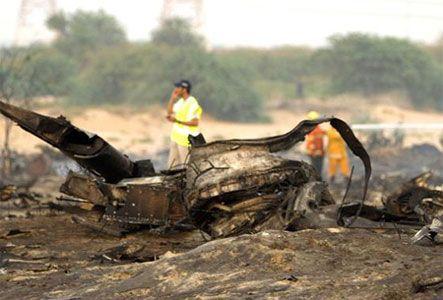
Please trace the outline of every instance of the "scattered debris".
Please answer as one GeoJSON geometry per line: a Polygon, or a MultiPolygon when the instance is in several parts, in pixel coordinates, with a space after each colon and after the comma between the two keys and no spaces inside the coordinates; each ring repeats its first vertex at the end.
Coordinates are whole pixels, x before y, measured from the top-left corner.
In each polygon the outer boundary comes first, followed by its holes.
{"type": "Polygon", "coordinates": [[[124,234],[123,230],[114,229],[109,226],[107,223],[99,224],[97,222],[93,222],[86,220],[86,219],[76,215],[74,215],[70,218],[76,223],[82,225],[91,229],[98,233],[101,233],[110,235],[116,237],[120,237],[124,234]]]}
{"type": "Polygon", "coordinates": [[[97,259],[103,262],[107,262],[105,261],[116,263],[141,262],[154,261],[158,259],[157,255],[144,251],[146,247],[145,245],[131,245],[124,243],[114,247],[103,250],[102,253],[94,256],[93,259],[97,259]]]}
{"type": "Polygon", "coordinates": [[[438,298],[442,292],[440,246],[430,248],[411,245],[401,234],[412,235],[413,230],[430,223],[441,210],[441,189],[430,185],[430,175],[425,173],[407,182],[391,193],[381,190],[384,179],[375,182],[378,194],[385,194],[383,206],[364,203],[371,171],[369,156],[344,122],[333,118],[316,121],[304,121],[287,134],[263,139],[218,141],[193,147],[187,164],[182,170],[156,172],[149,160],[133,162],[97,136],[76,128],[63,118],[50,118],[10,106],[0,105],[0,110],[28,130],[59,149],[92,173],[69,173],[59,190],[65,195],[46,199],[45,195],[32,193],[18,185],[3,185],[0,189],[0,204],[25,212],[38,208],[58,212],[71,211],[73,215],[33,215],[34,219],[0,220],[0,226],[7,225],[0,239],[0,282],[6,298],[78,299],[83,298],[145,298],[216,297],[235,298],[240,296],[292,298],[341,298],[350,294],[360,298],[406,298],[421,295],[438,298]],[[308,163],[281,158],[278,153],[303,140],[305,134],[321,122],[329,122],[340,131],[350,148],[363,162],[366,174],[352,183],[364,187],[363,194],[350,192],[344,204],[334,199],[327,184],[323,182],[308,163]],[[329,228],[337,226],[337,215],[339,224],[355,228],[329,228]],[[294,233],[284,230],[313,229],[294,233]],[[206,244],[206,238],[221,238],[206,244]],[[437,273],[424,273],[431,269],[437,273]]]}
{"type": "Polygon", "coordinates": [[[0,187],[0,201],[7,201],[11,199],[14,195],[16,193],[17,187],[13,185],[5,185],[7,186],[0,187]]]}
{"type": "Polygon", "coordinates": [[[23,231],[19,229],[11,229],[13,230],[9,230],[5,236],[6,237],[19,235],[28,234],[31,232],[27,231],[23,231]]]}
{"type": "MultiPolygon", "coordinates": [[[[63,117],[53,118],[41,115],[0,101],[0,112],[14,121],[25,130],[52,145],[97,176],[86,176],[70,173],[60,191],[70,196],[86,200],[95,205],[104,207],[104,220],[125,224],[174,227],[175,224],[189,223],[204,231],[213,237],[221,237],[256,231],[257,227],[274,217],[282,220],[281,229],[285,228],[301,215],[306,209],[333,204],[333,200],[319,176],[311,166],[303,162],[284,159],[273,154],[287,149],[304,140],[305,136],[321,123],[328,122],[342,135],[352,152],[361,159],[365,168],[365,179],[361,205],[366,196],[371,169],[369,156],[348,125],[341,120],[334,118],[322,119],[314,121],[303,121],[287,134],[267,138],[248,140],[226,140],[193,146],[190,152],[189,159],[184,169],[156,173],[150,160],[134,162],[118,151],[97,135],[88,133],[74,126],[63,117]],[[309,197],[313,197],[308,201],[304,201],[309,197]]],[[[78,217],[76,221],[96,230],[105,226],[95,225],[78,217]]],[[[109,231],[107,233],[119,236],[118,231],[109,231]]]]}
{"type": "Polygon", "coordinates": [[[434,189],[429,187],[428,182],[432,176],[432,172],[425,172],[405,183],[387,197],[384,204],[388,212],[405,217],[414,216],[422,218],[426,222],[430,222],[435,211],[443,208],[443,191],[434,189]]]}
{"type": "MultiPolygon", "coordinates": [[[[100,254],[107,254],[111,260],[99,258],[86,262],[96,267],[82,268],[72,268],[67,276],[63,271],[43,274],[32,281],[33,286],[17,289],[17,282],[4,282],[4,297],[26,295],[30,298],[69,298],[73,297],[103,299],[115,298],[136,299],[150,298],[169,299],[192,298],[243,298],[248,294],[255,298],[310,299],[340,299],[352,297],[359,299],[440,299],[443,295],[441,284],[443,257],[439,249],[417,247],[399,241],[395,235],[380,234],[369,230],[343,228],[341,232],[332,234],[327,229],[307,230],[297,232],[269,231],[214,240],[188,251],[169,256],[164,254],[160,259],[143,263],[125,264],[120,255],[126,251],[122,243],[96,251],[100,254]]],[[[145,249],[155,245],[155,240],[151,240],[145,249]]]]}
{"type": "Polygon", "coordinates": [[[431,278],[425,279],[423,279],[415,283],[413,287],[413,292],[416,293],[423,293],[427,291],[432,290],[438,291],[439,290],[443,290],[443,277],[441,276],[436,276],[431,278]]]}
{"type": "MultiPolygon", "coordinates": [[[[78,216],[73,217],[74,221],[98,232],[120,237],[125,233],[148,226],[152,229],[170,228],[185,229],[194,226],[214,238],[250,233],[269,228],[293,230],[333,226],[335,220],[338,225],[350,227],[356,221],[355,227],[395,229],[415,228],[431,221],[436,212],[442,205],[443,192],[426,186],[431,174],[426,172],[406,183],[387,197],[382,208],[364,205],[371,173],[371,164],[368,154],[345,122],[335,118],[312,121],[303,121],[287,134],[268,138],[245,140],[224,140],[193,146],[186,165],[181,169],[156,173],[150,160],[133,162],[98,136],[86,132],[72,125],[64,117],[52,118],[0,102],[0,112],[18,123],[21,127],[57,148],[96,175],[88,176],[70,172],[59,190],[69,198],[59,198],[60,202],[66,201],[83,205],[87,202],[98,207],[102,207],[103,217],[95,223],[78,216]],[[329,122],[343,137],[352,152],[361,159],[365,168],[362,200],[358,203],[337,204],[313,168],[307,163],[282,158],[274,153],[286,150],[304,139],[305,135],[324,122],[329,122]]],[[[9,197],[14,189],[4,188],[3,198],[9,197]]]]}
{"type": "Polygon", "coordinates": [[[55,199],[48,195],[44,195],[37,192],[31,192],[28,187],[12,185],[8,185],[0,189],[0,218],[25,218],[40,215],[55,215],[64,213],[64,203],[55,199]]]}

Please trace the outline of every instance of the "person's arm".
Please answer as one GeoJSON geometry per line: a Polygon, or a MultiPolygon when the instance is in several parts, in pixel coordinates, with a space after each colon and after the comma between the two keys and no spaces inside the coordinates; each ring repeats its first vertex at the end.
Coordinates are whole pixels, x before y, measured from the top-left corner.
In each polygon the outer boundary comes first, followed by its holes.
{"type": "Polygon", "coordinates": [[[168,102],[167,109],[167,117],[169,120],[169,117],[173,115],[173,107],[175,103],[178,99],[178,90],[176,87],[172,92],[170,98],[168,102]]]}
{"type": "Polygon", "coordinates": [[[171,116],[171,121],[174,122],[184,125],[189,126],[198,126],[199,122],[199,119],[197,118],[193,119],[190,121],[184,122],[186,121],[181,121],[177,120],[174,116],[171,116]]]}

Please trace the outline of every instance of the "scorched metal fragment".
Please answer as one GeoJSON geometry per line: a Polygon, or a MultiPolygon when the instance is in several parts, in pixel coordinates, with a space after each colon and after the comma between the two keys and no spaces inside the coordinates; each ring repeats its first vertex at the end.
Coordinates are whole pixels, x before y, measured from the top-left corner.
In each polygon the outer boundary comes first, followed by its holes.
{"type": "Polygon", "coordinates": [[[315,213],[317,208],[335,203],[321,179],[312,166],[304,162],[284,159],[275,153],[285,150],[304,140],[305,136],[321,123],[329,122],[342,136],[353,153],[361,159],[365,168],[365,178],[361,206],[366,196],[371,167],[369,156],[348,125],[340,119],[330,118],[301,122],[287,134],[267,138],[224,140],[201,145],[194,145],[190,150],[189,158],[184,169],[155,172],[149,160],[134,162],[97,135],[88,133],[74,126],[63,117],[52,118],[8,104],[0,102],[0,112],[17,123],[20,127],[55,147],[95,175],[87,176],[71,173],[61,188],[61,192],[77,198],[84,199],[97,206],[103,207],[104,219],[114,221],[121,224],[129,224],[172,227],[176,225],[192,224],[214,237],[221,237],[259,230],[269,221],[278,220],[280,228],[284,229],[295,224],[296,220],[308,212],[315,213]]]}

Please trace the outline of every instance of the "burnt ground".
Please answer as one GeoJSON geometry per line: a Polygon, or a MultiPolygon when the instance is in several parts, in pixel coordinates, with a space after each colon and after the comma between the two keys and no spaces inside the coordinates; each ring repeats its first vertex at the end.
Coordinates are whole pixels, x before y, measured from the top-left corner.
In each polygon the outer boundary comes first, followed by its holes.
{"type": "Polygon", "coordinates": [[[382,298],[396,299],[417,298],[429,298],[441,296],[442,275],[443,273],[441,249],[433,248],[422,249],[405,245],[392,236],[385,236],[363,230],[307,230],[295,233],[276,231],[267,231],[252,235],[246,235],[213,241],[181,255],[167,257],[140,267],[126,279],[111,280],[101,283],[87,284],[72,294],[61,294],[68,296],[105,297],[109,296],[125,298],[149,297],[156,298],[256,298],[273,297],[293,299],[298,298],[325,298],[332,299],[355,298],[373,299],[382,298]]]}
{"type": "Polygon", "coordinates": [[[24,232],[1,238],[3,264],[0,277],[1,299],[75,299],[190,298],[260,298],[265,297],[296,298],[362,299],[436,299],[443,296],[443,245],[433,247],[413,246],[409,244],[407,237],[359,229],[323,229],[294,232],[268,231],[204,243],[197,232],[164,236],[146,233],[140,233],[123,238],[116,238],[101,236],[70,222],[68,216],[57,216],[0,222],[3,230],[19,229],[24,232]],[[125,262],[123,255],[116,263],[104,257],[109,249],[126,242],[133,250],[144,246],[144,262],[125,262]],[[5,262],[5,258],[9,258],[12,262],[5,262]]]}
{"type": "MultiPolygon", "coordinates": [[[[382,299],[439,299],[443,297],[443,245],[429,247],[409,245],[410,232],[399,235],[395,232],[359,229],[320,229],[295,232],[269,231],[248,235],[206,242],[198,231],[179,233],[156,233],[144,231],[118,238],[95,232],[72,222],[70,213],[48,212],[27,217],[0,219],[0,299],[70,299],[197,298],[275,298],[382,299]]],[[[38,191],[56,189],[56,181],[48,185],[36,185],[38,191]]],[[[43,197],[54,198],[54,193],[43,197]]],[[[88,211],[88,217],[96,214],[88,211]]]]}
{"type": "Polygon", "coordinates": [[[38,216],[30,218],[21,218],[0,221],[0,285],[2,292],[0,299],[46,298],[46,294],[51,299],[50,292],[62,288],[76,289],[83,281],[77,276],[85,270],[97,267],[106,269],[113,266],[139,262],[156,260],[167,251],[176,252],[184,252],[194,248],[204,242],[199,232],[181,233],[170,233],[166,236],[145,231],[118,238],[96,232],[72,222],[70,214],[52,216],[38,216]]]}

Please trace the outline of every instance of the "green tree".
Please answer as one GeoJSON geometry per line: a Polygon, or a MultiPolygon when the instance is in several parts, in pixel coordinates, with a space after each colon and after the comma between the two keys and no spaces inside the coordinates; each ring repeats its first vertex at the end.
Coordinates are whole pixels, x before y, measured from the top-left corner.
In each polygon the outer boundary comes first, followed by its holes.
{"type": "Polygon", "coordinates": [[[416,45],[406,40],[394,38],[384,38],[362,34],[351,34],[346,36],[335,36],[331,38],[331,47],[320,54],[317,58],[321,57],[323,71],[330,76],[335,92],[361,92],[365,94],[370,94],[394,90],[403,90],[407,92],[413,102],[418,106],[437,106],[441,98],[436,89],[441,83],[440,71],[432,57],[416,45]]]}
{"type": "Polygon", "coordinates": [[[127,93],[130,91],[126,88],[130,82],[140,80],[131,76],[134,71],[135,66],[131,63],[130,48],[129,44],[128,46],[110,47],[104,48],[97,51],[88,64],[83,67],[81,71],[72,82],[72,88],[70,91],[69,99],[72,103],[85,105],[90,104],[98,105],[103,104],[116,104],[125,102],[129,103],[127,93]]]}
{"type": "Polygon", "coordinates": [[[287,82],[294,82],[297,78],[305,76],[310,73],[309,66],[309,59],[313,52],[311,49],[298,47],[282,47],[271,49],[256,49],[248,48],[216,51],[216,54],[220,62],[231,67],[237,68],[247,76],[252,79],[260,79],[277,80],[287,82]]]}
{"type": "Polygon", "coordinates": [[[72,79],[76,73],[77,69],[77,65],[73,59],[57,50],[51,47],[32,47],[26,50],[26,51],[29,56],[29,59],[23,67],[23,72],[25,72],[29,81],[30,86],[27,91],[31,97],[46,95],[61,96],[65,96],[69,91],[72,79]]]}
{"type": "MultiPolygon", "coordinates": [[[[237,70],[221,64],[212,53],[206,51],[201,44],[188,42],[201,40],[200,36],[195,36],[186,22],[181,29],[183,36],[188,36],[185,44],[171,44],[159,41],[143,44],[121,45],[101,49],[90,56],[90,63],[83,66],[79,76],[75,80],[70,97],[71,101],[83,104],[126,103],[140,105],[147,105],[155,103],[165,104],[171,92],[173,81],[185,78],[191,81],[194,87],[192,92],[200,101],[205,111],[219,118],[242,121],[258,120],[262,117],[263,109],[262,99],[254,90],[251,84],[237,70]]],[[[161,28],[156,32],[161,32],[162,39],[169,41],[178,41],[167,36],[167,32],[175,35],[177,31],[169,30],[169,23],[165,23],[166,28],[161,28]]]]}
{"type": "Polygon", "coordinates": [[[90,104],[125,103],[139,105],[148,105],[156,103],[164,104],[168,98],[173,87],[173,81],[183,78],[189,79],[193,84],[194,88],[192,92],[199,100],[205,111],[222,119],[244,121],[259,120],[262,116],[262,98],[256,94],[249,83],[236,72],[219,64],[211,54],[196,48],[178,48],[148,44],[104,49],[96,54],[98,55],[81,73],[77,78],[70,98],[74,102],[80,104],[90,104]]]}
{"type": "Polygon", "coordinates": [[[60,13],[54,15],[47,20],[47,26],[58,33],[58,37],[55,42],[55,46],[64,53],[79,58],[83,58],[88,52],[95,51],[102,47],[113,46],[126,43],[126,35],[123,28],[114,17],[107,14],[101,10],[97,12],[92,12],[78,11],[71,15],[67,15],[60,13]]]}
{"type": "Polygon", "coordinates": [[[204,48],[204,39],[200,36],[193,32],[190,25],[188,21],[180,18],[172,18],[164,21],[159,28],[152,33],[152,41],[154,44],[171,46],[172,47],[193,47],[204,48]]]}

